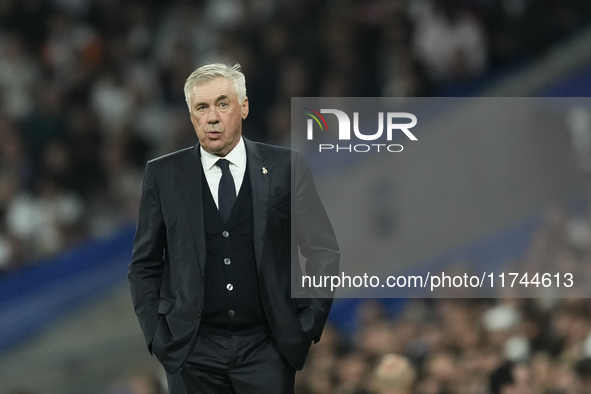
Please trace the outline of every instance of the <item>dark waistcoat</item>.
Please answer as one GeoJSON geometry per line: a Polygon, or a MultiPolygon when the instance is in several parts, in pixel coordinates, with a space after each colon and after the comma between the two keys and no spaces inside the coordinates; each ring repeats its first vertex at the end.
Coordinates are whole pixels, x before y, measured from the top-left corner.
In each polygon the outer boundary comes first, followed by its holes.
{"type": "Polygon", "coordinates": [[[265,324],[265,318],[260,296],[260,292],[254,252],[252,195],[247,167],[239,193],[226,223],[222,219],[209,188],[206,177],[202,176],[202,182],[205,235],[206,240],[205,297],[202,324],[232,331],[238,331],[265,324]]]}

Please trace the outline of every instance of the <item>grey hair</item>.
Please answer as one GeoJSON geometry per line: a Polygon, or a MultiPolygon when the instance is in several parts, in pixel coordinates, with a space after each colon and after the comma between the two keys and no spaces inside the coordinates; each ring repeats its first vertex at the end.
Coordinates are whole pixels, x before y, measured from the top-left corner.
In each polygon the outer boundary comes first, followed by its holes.
{"type": "Polygon", "coordinates": [[[190,111],[191,110],[190,105],[191,94],[194,87],[200,84],[207,82],[216,78],[221,77],[229,79],[233,84],[239,100],[241,104],[246,96],[246,87],[245,76],[241,71],[241,67],[238,63],[232,66],[215,62],[214,64],[208,64],[198,68],[192,72],[185,82],[184,89],[185,98],[190,111]]]}

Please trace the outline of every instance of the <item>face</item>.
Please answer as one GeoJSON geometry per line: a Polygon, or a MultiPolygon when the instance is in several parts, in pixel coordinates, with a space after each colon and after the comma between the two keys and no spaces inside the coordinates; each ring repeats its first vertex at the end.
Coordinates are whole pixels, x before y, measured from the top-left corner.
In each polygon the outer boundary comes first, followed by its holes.
{"type": "Polygon", "coordinates": [[[191,121],[199,140],[200,144],[206,152],[222,157],[227,155],[238,143],[241,136],[242,120],[247,117],[249,110],[248,99],[239,102],[233,83],[228,79],[220,77],[207,82],[194,86],[190,97],[191,101],[190,111],[191,121]]]}

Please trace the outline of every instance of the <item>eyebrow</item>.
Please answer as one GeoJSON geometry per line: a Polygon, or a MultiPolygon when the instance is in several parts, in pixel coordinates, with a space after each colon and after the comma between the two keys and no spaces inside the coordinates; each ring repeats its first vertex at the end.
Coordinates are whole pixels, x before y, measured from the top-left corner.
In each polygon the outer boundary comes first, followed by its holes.
{"type": "Polygon", "coordinates": [[[222,95],[218,97],[215,101],[217,103],[223,100],[229,99],[228,98],[228,96],[226,95],[222,95]]]}

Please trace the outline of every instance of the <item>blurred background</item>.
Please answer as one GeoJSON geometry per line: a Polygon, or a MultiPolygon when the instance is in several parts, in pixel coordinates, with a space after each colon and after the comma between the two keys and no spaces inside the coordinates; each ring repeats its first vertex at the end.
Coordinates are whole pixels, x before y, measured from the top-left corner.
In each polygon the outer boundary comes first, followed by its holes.
{"type": "MultiPolygon", "coordinates": [[[[591,3],[587,0],[224,0],[182,1],[52,0],[0,0],[0,393],[15,394],[162,394],[162,370],[146,350],[128,295],[126,277],[145,160],[197,143],[181,90],[185,79],[196,67],[209,62],[241,63],[246,77],[251,111],[243,133],[253,140],[285,145],[290,143],[290,97],[423,96],[588,96],[591,89],[591,3]]],[[[586,394],[591,388],[591,302],[587,299],[505,299],[369,300],[337,300],[321,342],[313,346],[305,369],[297,376],[297,394],[423,393],[428,394],[547,393],[586,394]]],[[[571,169],[561,192],[539,200],[484,241],[493,250],[516,244],[512,258],[554,262],[562,266],[591,262],[591,213],[588,202],[591,165],[591,116],[588,107],[571,111],[558,133],[561,151],[559,167],[571,169]]],[[[386,198],[374,202],[378,228],[394,228],[396,217],[386,198]]],[[[429,244],[416,245],[432,257],[451,247],[474,248],[472,237],[438,249],[429,244]]],[[[487,172],[486,156],[472,158],[487,172]]],[[[553,169],[552,160],[540,172],[553,169]]]]}

